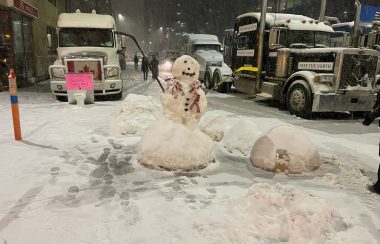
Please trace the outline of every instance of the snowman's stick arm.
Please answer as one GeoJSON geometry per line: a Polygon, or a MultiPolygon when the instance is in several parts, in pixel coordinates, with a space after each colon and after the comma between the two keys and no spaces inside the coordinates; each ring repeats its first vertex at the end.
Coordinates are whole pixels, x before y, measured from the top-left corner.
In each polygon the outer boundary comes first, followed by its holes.
{"type": "MultiPolygon", "coordinates": [[[[118,31],[113,32],[117,35],[120,35],[125,36],[132,39],[143,56],[143,57],[148,58],[143,51],[138,42],[136,38],[132,35],[119,31],[118,31]]],[[[158,74],[154,74],[155,78],[159,85],[163,93],[165,93],[165,90],[163,86],[159,80],[158,78],[158,74]]],[[[151,65],[149,61],[148,64],[149,70],[153,73],[152,65],[151,65]]]]}

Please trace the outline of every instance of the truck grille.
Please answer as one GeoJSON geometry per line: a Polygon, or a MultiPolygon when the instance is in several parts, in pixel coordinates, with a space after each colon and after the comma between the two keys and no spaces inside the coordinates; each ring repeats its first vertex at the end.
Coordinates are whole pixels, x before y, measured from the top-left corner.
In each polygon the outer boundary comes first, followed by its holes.
{"type": "Polygon", "coordinates": [[[339,87],[341,89],[347,89],[350,85],[351,87],[356,86],[367,87],[372,88],[374,84],[376,73],[377,60],[378,60],[377,56],[368,55],[352,54],[345,54],[344,57],[341,77],[341,81],[339,87]]]}
{"type": "Polygon", "coordinates": [[[101,81],[102,79],[102,70],[101,61],[99,60],[68,60],[67,63],[67,69],[69,73],[92,73],[95,81],[101,81]]]}

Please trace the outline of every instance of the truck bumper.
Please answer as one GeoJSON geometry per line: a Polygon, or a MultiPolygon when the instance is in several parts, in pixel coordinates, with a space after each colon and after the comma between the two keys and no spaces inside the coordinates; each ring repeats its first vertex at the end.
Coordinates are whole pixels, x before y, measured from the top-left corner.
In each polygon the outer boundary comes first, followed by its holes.
{"type": "MultiPolygon", "coordinates": [[[[109,95],[116,94],[120,93],[123,87],[122,80],[108,80],[108,79],[104,81],[94,81],[94,95],[96,96],[109,95]]],[[[51,80],[50,82],[50,86],[52,91],[54,95],[59,96],[67,96],[66,81],[64,80],[51,80]]]]}
{"type": "Polygon", "coordinates": [[[376,100],[375,94],[371,93],[367,90],[357,90],[355,91],[347,91],[343,94],[337,94],[333,93],[325,94],[315,94],[314,97],[312,111],[315,112],[328,112],[359,111],[371,111],[376,100]]]}

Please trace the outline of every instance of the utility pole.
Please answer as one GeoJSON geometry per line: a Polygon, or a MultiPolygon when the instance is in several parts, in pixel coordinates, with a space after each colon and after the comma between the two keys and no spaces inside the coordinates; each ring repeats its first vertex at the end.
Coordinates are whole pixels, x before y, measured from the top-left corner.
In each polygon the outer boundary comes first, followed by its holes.
{"type": "Polygon", "coordinates": [[[261,5],[260,28],[259,26],[259,41],[258,46],[257,63],[257,67],[258,69],[256,77],[256,89],[255,93],[260,92],[261,90],[261,77],[263,62],[262,63],[263,55],[264,35],[266,19],[267,5],[267,0],[262,0],[261,5]]]}
{"type": "Polygon", "coordinates": [[[360,23],[361,7],[361,3],[357,0],[355,0],[355,17],[353,33],[353,38],[352,36],[351,44],[352,46],[357,48],[359,45],[359,27],[360,23]]]}
{"type": "Polygon", "coordinates": [[[325,22],[325,16],[326,4],[326,0],[321,0],[321,4],[320,11],[319,21],[323,22],[324,20],[325,22]]]}

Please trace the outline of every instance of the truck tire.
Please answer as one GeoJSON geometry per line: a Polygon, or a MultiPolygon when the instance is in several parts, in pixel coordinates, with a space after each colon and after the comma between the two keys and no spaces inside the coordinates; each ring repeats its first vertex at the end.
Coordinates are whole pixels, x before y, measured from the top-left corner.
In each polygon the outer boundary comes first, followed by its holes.
{"type": "Polygon", "coordinates": [[[212,80],[211,73],[210,71],[206,71],[204,79],[204,83],[206,87],[206,88],[210,90],[210,89],[214,88],[214,84],[212,80]]]}
{"type": "Polygon", "coordinates": [[[219,71],[215,71],[213,77],[213,83],[214,85],[218,85],[219,84],[219,85],[216,90],[221,93],[225,93],[227,89],[226,84],[227,83],[224,83],[220,84],[222,81],[222,77],[219,71]]]}
{"type": "Polygon", "coordinates": [[[303,80],[297,80],[291,84],[287,92],[286,102],[288,110],[292,115],[294,114],[298,117],[300,117],[306,119],[310,119],[310,118],[312,114],[312,94],[310,90],[309,85],[303,80]]]}

